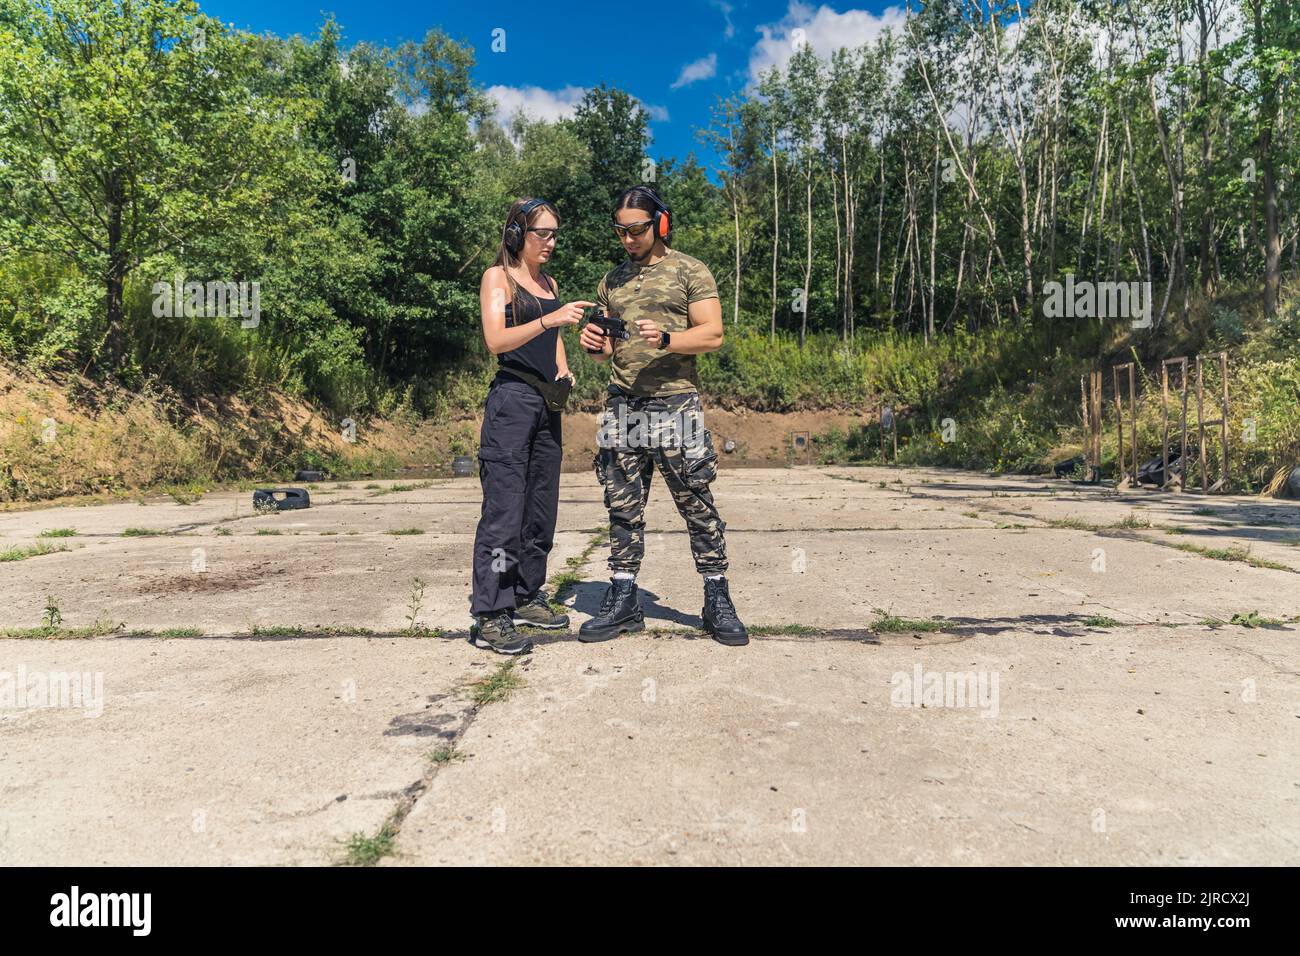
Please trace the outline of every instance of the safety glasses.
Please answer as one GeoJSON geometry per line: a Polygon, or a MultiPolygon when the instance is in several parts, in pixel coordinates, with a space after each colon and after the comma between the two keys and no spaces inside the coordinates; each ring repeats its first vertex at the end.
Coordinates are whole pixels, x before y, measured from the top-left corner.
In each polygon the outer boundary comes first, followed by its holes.
{"type": "Polygon", "coordinates": [[[628,233],[634,237],[639,237],[645,233],[653,224],[653,220],[646,220],[646,221],[625,225],[614,222],[613,227],[616,233],[620,238],[628,233]]]}
{"type": "Polygon", "coordinates": [[[544,242],[549,240],[554,237],[558,238],[559,228],[529,228],[527,231],[534,234],[544,242]]]}

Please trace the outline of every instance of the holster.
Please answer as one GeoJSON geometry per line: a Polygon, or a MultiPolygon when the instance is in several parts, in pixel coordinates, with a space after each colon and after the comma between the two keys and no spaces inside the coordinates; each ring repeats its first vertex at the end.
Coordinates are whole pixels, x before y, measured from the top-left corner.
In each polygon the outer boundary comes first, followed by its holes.
{"type": "Polygon", "coordinates": [[[551,411],[562,412],[565,407],[573,386],[568,378],[547,382],[540,377],[520,369],[511,368],[506,373],[533,387],[541,396],[551,411]]]}

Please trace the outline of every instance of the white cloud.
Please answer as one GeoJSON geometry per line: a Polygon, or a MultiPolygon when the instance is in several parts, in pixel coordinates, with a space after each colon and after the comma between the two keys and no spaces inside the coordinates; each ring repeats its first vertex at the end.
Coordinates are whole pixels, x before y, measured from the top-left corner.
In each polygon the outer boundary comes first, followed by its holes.
{"type": "Polygon", "coordinates": [[[672,84],[672,88],[676,89],[694,82],[715,77],[717,69],[717,53],[711,53],[707,56],[684,66],[677,80],[672,84]]]}
{"type": "Polygon", "coordinates": [[[730,39],[734,37],[735,29],[731,16],[734,8],[731,3],[725,2],[725,0],[712,0],[712,5],[720,11],[723,17],[725,23],[724,34],[724,39],[730,39]]]}
{"type": "MultiPolygon", "coordinates": [[[[512,119],[520,111],[533,120],[552,122],[573,116],[576,109],[587,92],[587,88],[571,85],[553,91],[534,86],[513,87],[500,85],[488,87],[486,93],[497,105],[493,119],[508,131],[512,119]]],[[[647,113],[651,121],[669,122],[669,113],[666,107],[640,103],[647,113]]]]}
{"type": "Polygon", "coordinates": [[[552,122],[572,115],[585,94],[586,90],[578,86],[567,86],[557,90],[548,90],[534,86],[512,87],[495,84],[487,89],[487,95],[497,103],[496,120],[503,125],[507,125],[516,113],[521,111],[532,119],[552,122]]]}
{"type": "Polygon", "coordinates": [[[862,10],[851,10],[840,13],[827,6],[813,7],[795,0],[791,0],[785,17],[780,22],[758,26],[757,31],[763,36],[750,52],[749,79],[755,82],[774,65],[784,70],[800,42],[805,41],[819,57],[828,58],[835,50],[843,47],[854,48],[873,42],[889,26],[896,34],[906,21],[906,11],[900,7],[888,7],[878,15],[862,10]]]}

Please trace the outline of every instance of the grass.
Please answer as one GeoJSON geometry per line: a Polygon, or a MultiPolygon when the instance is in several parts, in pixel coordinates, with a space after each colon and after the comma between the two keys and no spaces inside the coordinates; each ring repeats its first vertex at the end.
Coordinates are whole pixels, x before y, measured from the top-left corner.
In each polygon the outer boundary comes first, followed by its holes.
{"type": "Polygon", "coordinates": [[[522,678],[514,671],[518,661],[513,659],[501,663],[493,673],[472,685],[471,699],[479,706],[503,701],[522,684],[522,678]]]}
{"type": "Polygon", "coordinates": [[[28,558],[46,555],[53,553],[69,551],[70,549],[65,546],[57,546],[38,541],[36,544],[28,546],[15,546],[0,552],[0,563],[24,560],[28,558]]]}
{"type": "Polygon", "coordinates": [[[937,619],[911,619],[897,616],[883,609],[875,608],[876,618],[870,623],[869,628],[873,631],[885,633],[930,632],[942,631],[944,627],[944,621],[937,619]]]}
{"type": "Polygon", "coordinates": [[[202,632],[196,628],[189,628],[180,627],[165,629],[155,633],[158,638],[188,638],[201,636],[202,632]]]}
{"type": "Polygon", "coordinates": [[[1152,522],[1148,519],[1138,516],[1135,512],[1131,512],[1129,516],[1112,526],[1117,528],[1132,529],[1148,529],[1152,527],[1152,522]]]}
{"type": "Polygon", "coordinates": [[[1250,628],[1270,626],[1278,626],[1286,623],[1283,619],[1264,617],[1257,610],[1248,612],[1235,614],[1229,619],[1229,624],[1250,628]]]}
{"type": "Polygon", "coordinates": [[[309,632],[299,626],[280,626],[276,625],[266,626],[254,625],[251,630],[252,637],[292,637],[305,635],[309,632]]]}
{"type": "Polygon", "coordinates": [[[46,625],[30,628],[16,628],[0,629],[0,637],[22,639],[84,639],[107,635],[119,630],[120,626],[104,620],[97,620],[94,624],[84,627],[65,627],[60,624],[46,625]]]}
{"type": "Polygon", "coordinates": [[[424,529],[420,528],[404,528],[406,529],[391,530],[384,533],[396,536],[421,535],[425,533],[424,529]]]}
{"type": "Polygon", "coordinates": [[[392,853],[397,833],[397,821],[391,816],[374,836],[369,836],[359,833],[352,834],[345,847],[344,866],[371,866],[392,853]]]}
{"type": "Polygon", "coordinates": [[[167,487],[163,490],[179,504],[184,505],[192,505],[203,497],[203,490],[195,488],[167,487]]]}
{"type": "Polygon", "coordinates": [[[282,534],[281,529],[267,529],[259,529],[254,533],[258,536],[265,536],[272,535],[277,536],[282,534]]]}
{"type": "Polygon", "coordinates": [[[165,531],[157,529],[149,529],[134,527],[128,527],[122,532],[122,536],[127,537],[134,537],[157,536],[166,534],[165,531]]]}
{"type": "Polygon", "coordinates": [[[444,766],[453,762],[460,761],[467,759],[466,755],[456,750],[451,746],[443,746],[429,753],[429,758],[435,765],[444,766]]]}
{"type": "Polygon", "coordinates": [[[1095,628],[1111,628],[1121,626],[1121,622],[1115,619],[1101,615],[1095,615],[1089,617],[1083,622],[1085,626],[1095,628]]]}
{"type": "Polygon", "coordinates": [[[822,633],[822,629],[798,624],[788,624],[786,625],[756,625],[747,627],[748,632],[752,635],[760,636],[769,635],[813,635],[822,633]]]}
{"type": "Polygon", "coordinates": [[[42,530],[37,537],[47,538],[62,537],[72,537],[78,534],[77,530],[70,528],[53,528],[42,530]]]}
{"type": "Polygon", "coordinates": [[[377,489],[371,498],[394,493],[417,490],[421,490],[432,486],[433,482],[427,481],[422,483],[412,484],[395,484],[385,489],[377,485],[367,485],[366,489],[373,488],[377,489]]]}
{"type": "MultiPolygon", "coordinates": [[[[381,633],[369,628],[345,625],[308,628],[296,625],[252,625],[249,635],[255,637],[281,637],[338,636],[374,636],[381,633]]],[[[439,637],[439,631],[426,632],[439,637]]]]}
{"type": "Polygon", "coordinates": [[[1182,543],[1174,545],[1177,549],[1221,561],[1244,563],[1253,567],[1276,570],[1293,571],[1291,567],[1280,563],[1254,557],[1248,548],[1233,547],[1229,548],[1208,548],[1190,544],[1182,543]]]}
{"type": "Polygon", "coordinates": [[[227,527],[217,527],[215,530],[215,534],[219,536],[229,536],[233,534],[232,530],[227,527]]]}
{"type": "Polygon", "coordinates": [[[568,591],[584,580],[578,570],[587,564],[595,550],[608,542],[609,527],[596,528],[581,554],[572,556],[566,560],[566,570],[555,574],[549,583],[551,591],[550,605],[553,612],[560,614],[566,613],[568,609],[562,602],[568,595],[568,591]]]}
{"type": "Polygon", "coordinates": [[[1046,520],[1047,525],[1054,528],[1063,528],[1076,530],[1093,531],[1100,530],[1100,526],[1077,518],[1052,518],[1046,520]]]}

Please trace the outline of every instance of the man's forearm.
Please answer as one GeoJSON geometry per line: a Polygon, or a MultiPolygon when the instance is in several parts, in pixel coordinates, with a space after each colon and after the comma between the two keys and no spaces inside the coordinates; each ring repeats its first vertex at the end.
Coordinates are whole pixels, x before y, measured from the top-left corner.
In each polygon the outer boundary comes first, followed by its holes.
{"type": "Polygon", "coordinates": [[[666,351],[677,354],[683,354],[687,355],[707,353],[718,349],[722,345],[723,337],[721,331],[705,326],[695,326],[685,330],[671,332],[671,341],[666,351]]]}

